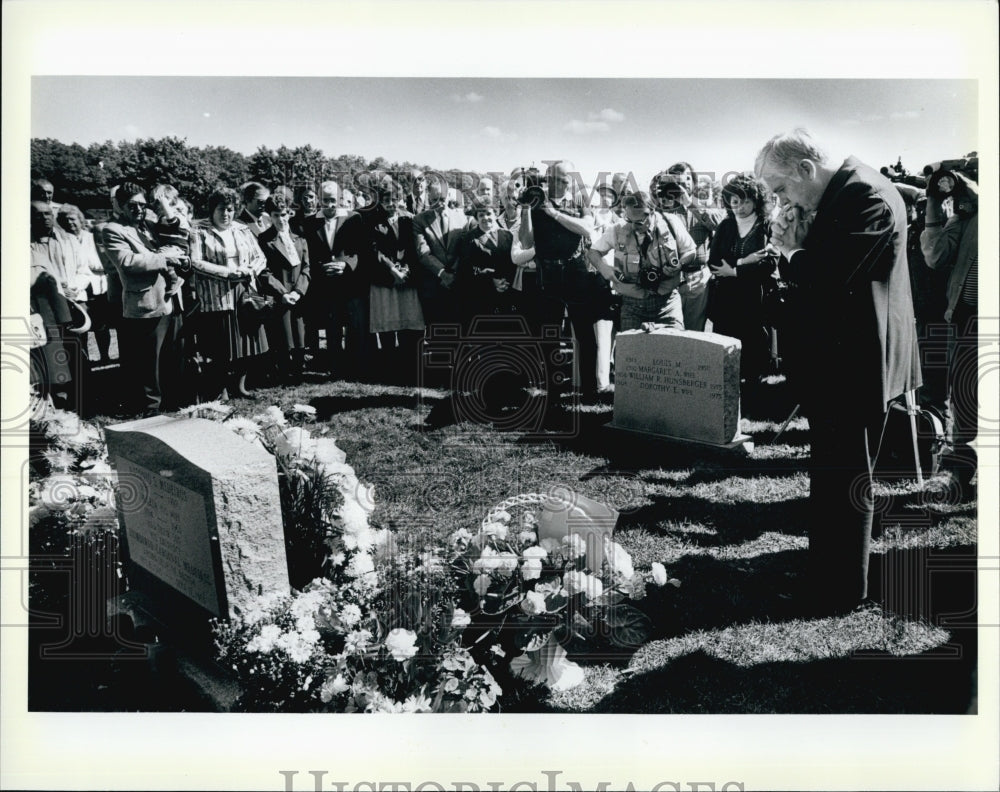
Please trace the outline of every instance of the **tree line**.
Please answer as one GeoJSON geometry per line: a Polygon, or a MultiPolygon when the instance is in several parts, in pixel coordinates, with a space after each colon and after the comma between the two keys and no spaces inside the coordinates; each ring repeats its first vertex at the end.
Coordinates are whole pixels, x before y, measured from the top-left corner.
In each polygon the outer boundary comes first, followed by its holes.
{"type": "MultiPolygon", "coordinates": [[[[30,143],[32,178],[47,178],[53,185],[57,200],[72,202],[91,215],[110,211],[109,190],[127,178],[148,187],[158,183],[170,183],[194,204],[196,215],[206,215],[208,197],[219,184],[235,188],[249,181],[259,181],[270,189],[283,184],[293,188],[308,185],[318,188],[322,180],[332,178],[349,187],[358,174],[376,172],[407,172],[412,169],[430,170],[427,166],[409,162],[390,162],[381,157],[369,160],[357,155],[326,156],[321,150],[308,145],[291,148],[284,145],[275,150],[262,145],[250,157],[223,146],[191,146],[181,137],[129,141],[93,143],[85,147],[77,143],[67,144],[52,138],[33,138],[30,143]]],[[[456,176],[453,187],[461,177],[461,171],[451,171],[456,176]]]]}

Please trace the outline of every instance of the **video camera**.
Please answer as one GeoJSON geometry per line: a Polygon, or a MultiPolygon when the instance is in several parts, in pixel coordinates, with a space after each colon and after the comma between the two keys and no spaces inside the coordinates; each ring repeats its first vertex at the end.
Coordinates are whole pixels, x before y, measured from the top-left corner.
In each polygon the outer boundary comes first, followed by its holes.
{"type": "Polygon", "coordinates": [[[521,168],[519,171],[523,179],[523,184],[517,196],[517,203],[521,205],[528,205],[534,207],[539,206],[545,202],[546,198],[545,192],[542,186],[540,171],[535,167],[521,168]]]}
{"type": "Polygon", "coordinates": [[[970,156],[957,159],[951,159],[929,164],[924,167],[923,171],[927,179],[927,192],[928,196],[942,201],[948,197],[952,197],[957,210],[959,206],[968,195],[965,179],[978,183],[978,157],[974,151],[970,156]]]}

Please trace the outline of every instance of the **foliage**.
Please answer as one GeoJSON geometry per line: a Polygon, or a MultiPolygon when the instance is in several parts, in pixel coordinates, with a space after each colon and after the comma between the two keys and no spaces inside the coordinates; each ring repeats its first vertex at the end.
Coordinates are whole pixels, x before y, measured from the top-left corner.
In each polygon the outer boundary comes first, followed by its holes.
{"type": "Polygon", "coordinates": [[[318,189],[323,180],[335,179],[345,186],[353,186],[360,175],[375,171],[407,172],[418,165],[410,162],[390,162],[379,156],[371,160],[355,155],[329,156],[308,144],[292,148],[282,145],[276,150],[263,146],[248,156],[223,146],[191,146],[185,139],[171,136],[158,139],[95,143],[85,147],[77,143],[67,144],[51,138],[30,140],[32,178],[44,177],[53,183],[56,201],[73,203],[91,214],[110,213],[109,191],[116,184],[128,178],[149,189],[158,183],[169,183],[177,187],[182,196],[193,202],[197,216],[206,216],[208,195],[219,185],[237,188],[250,180],[260,181],[271,189],[282,183],[293,188],[308,185],[318,189]]]}

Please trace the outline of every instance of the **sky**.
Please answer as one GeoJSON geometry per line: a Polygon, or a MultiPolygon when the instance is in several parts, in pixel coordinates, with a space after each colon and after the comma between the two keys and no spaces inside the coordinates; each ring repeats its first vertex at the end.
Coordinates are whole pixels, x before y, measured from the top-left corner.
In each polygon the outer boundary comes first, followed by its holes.
{"type": "Polygon", "coordinates": [[[690,161],[696,170],[717,173],[752,169],[755,152],[772,135],[799,125],[809,128],[834,156],[854,155],[876,167],[901,161],[916,173],[927,163],[977,151],[977,84],[975,80],[789,79],[654,79],[258,77],[35,76],[31,84],[31,136],[84,144],[178,135],[194,146],[223,145],[248,155],[260,147],[312,145],[330,156],[348,154],[422,163],[442,169],[501,171],[554,159],[570,159],[589,181],[601,171],[633,171],[640,183],[677,160],[690,161]]]}

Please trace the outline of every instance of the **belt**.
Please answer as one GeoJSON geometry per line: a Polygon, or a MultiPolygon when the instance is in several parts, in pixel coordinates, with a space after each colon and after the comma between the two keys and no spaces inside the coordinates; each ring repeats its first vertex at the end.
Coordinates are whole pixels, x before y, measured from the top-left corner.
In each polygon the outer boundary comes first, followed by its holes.
{"type": "Polygon", "coordinates": [[[536,258],[536,262],[540,264],[551,265],[563,265],[578,262],[584,260],[584,256],[580,255],[576,255],[569,258],[558,259],[540,258],[536,258]]]}

